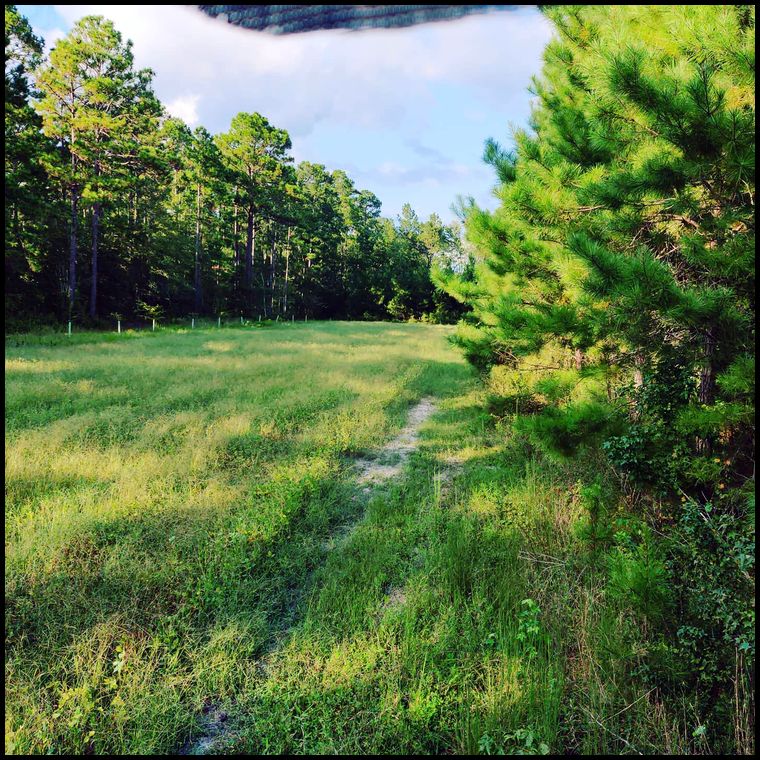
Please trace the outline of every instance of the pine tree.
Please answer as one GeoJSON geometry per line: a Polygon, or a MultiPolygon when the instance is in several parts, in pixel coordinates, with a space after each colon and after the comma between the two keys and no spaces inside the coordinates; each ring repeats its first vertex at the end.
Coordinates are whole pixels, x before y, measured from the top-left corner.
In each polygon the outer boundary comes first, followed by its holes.
{"type": "Polygon", "coordinates": [[[251,114],[241,113],[233,118],[229,132],[218,136],[217,143],[230,168],[234,172],[247,214],[246,239],[244,261],[244,284],[247,295],[247,307],[253,310],[254,272],[256,223],[257,214],[264,216],[273,208],[276,199],[284,190],[285,166],[293,160],[287,155],[291,147],[290,137],[286,131],[272,127],[266,118],[257,113],[251,114]]]}
{"type": "Polygon", "coordinates": [[[45,224],[46,211],[57,208],[54,200],[50,195],[43,164],[43,156],[51,148],[40,132],[40,119],[30,104],[32,93],[30,74],[41,62],[43,43],[33,33],[28,21],[20,15],[15,6],[5,6],[5,236],[6,243],[5,261],[6,317],[43,308],[38,290],[35,286],[35,275],[39,270],[49,234],[45,224]]]}
{"type": "MultiPolygon", "coordinates": [[[[691,407],[679,417],[682,433],[697,437],[699,450],[705,455],[718,439],[739,435],[749,418],[729,397],[720,398],[719,376],[747,363],[753,341],[754,139],[752,15],[737,7],[578,8],[549,7],[548,11],[561,35],[547,47],[543,76],[533,84],[539,100],[532,117],[532,132],[517,132],[513,154],[490,141],[484,158],[498,171],[501,207],[492,214],[472,206],[467,212],[467,235],[481,255],[478,283],[470,292],[476,325],[461,329],[459,341],[480,367],[512,363],[552,345],[566,352],[560,371],[575,367],[579,380],[595,373],[608,379],[618,368],[631,373],[637,387],[658,364],[677,354],[687,357],[695,384],[691,407]]],[[[589,429],[600,430],[599,406],[588,417],[589,429]]],[[[558,439],[568,431],[554,410],[558,439]]],[[[583,413],[569,402],[563,408],[568,415],[583,413]]]]}
{"type": "Polygon", "coordinates": [[[42,43],[13,6],[6,7],[6,314],[16,320],[78,317],[87,313],[94,324],[102,314],[128,320],[227,311],[275,317],[297,312],[317,316],[383,319],[421,317],[434,309],[443,314],[431,280],[431,264],[454,241],[438,218],[423,224],[409,206],[396,223],[380,218],[381,202],[371,191],[359,189],[345,172],[305,163],[298,171],[292,165],[289,136],[258,114],[238,114],[227,133],[213,137],[201,127],[193,132],[178,120],[167,117],[151,90],[152,72],[135,70],[131,46],[107,20],[92,15],[78,21],[44,61],[42,43]],[[82,249],[92,252],[82,266],[82,249]]]}
{"type": "Polygon", "coordinates": [[[484,158],[497,172],[500,207],[493,213],[465,204],[466,232],[477,256],[475,281],[450,276],[443,284],[473,307],[456,338],[474,364],[487,372],[494,411],[513,414],[513,427],[546,452],[568,458],[591,448],[597,467],[602,453],[625,485],[636,485],[639,507],[646,502],[666,552],[676,601],[675,617],[659,631],[670,663],[666,669],[652,659],[646,665],[665,687],[695,694],[700,722],[712,726],[710,742],[735,750],[720,728],[741,689],[751,689],[739,663],[753,656],[753,577],[735,556],[753,543],[754,521],[754,10],[748,6],[547,6],[558,33],[546,49],[544,70],[532,88],[537,98],[529,129],[515,133],[513,152],[488,141],[484,158]]]}
{"type": "Polygon", "coordinates": [[[69,315],[73,312],[77,281],[78,235],[78,217],[82,200],[92,208],[92,248],[89,314],[93,320],[97,317],[98,256],[102,205],[109,193],[117,190],[124,179],[134,173],[141,156],[139,146],[142,132],[151,128],[151,120],[158,116],[161,109],[150,88],[152,71],[134,69],[131,40],[125,43],[111,22],[97,16],[88,16],[77,22],[69,33],[51,52],[49,62],[42,66],[35,78],[43,96],[37,105],[46,135],[55,140],[63,159],[50,164],[51,171],[63,184],[70,198],[70,236],[68,298],[69,315]]]}

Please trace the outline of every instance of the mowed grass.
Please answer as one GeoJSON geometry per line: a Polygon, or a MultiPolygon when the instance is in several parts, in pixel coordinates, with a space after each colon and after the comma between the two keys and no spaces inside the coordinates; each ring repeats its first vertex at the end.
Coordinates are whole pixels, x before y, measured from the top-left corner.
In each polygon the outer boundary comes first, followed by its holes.
{"type": "Polygon", "coordinates": [[[351,457],[372,450],[402,426],[409,405],[424,395],[446,396],[469,377],[468,369],[446,342],[447,329],[431,326],[321,323],[238,329],[180,331],[124,337],[80,335],[72,345],[64,335],[53,345],[20,345],[6,350],[6,642],[7,746],[14,751],[171,751],[191,732],[204,699],[235,695],[285,615],[292,615],[311,570],[323,560],[333,526],[359,517],[345,472],[351,457]]]}
{"type": "Polygon", "coordinates": [[[636,622],[604,594],[604,580],[576,533],[583,516],[576,482],[582,474],[541,460],[485,413],[479,382],[447,340],[449,327],[360,323],[315,323],[133,335],[11,340],[6,345],[6,753],[349,753],[531,753],[680,752],[690,745],[655,693],[646,693],[631,675],[644,654],[636,622]],[[438,398],[438,411],[423,427],[421,445],[400,479],[363,497],[350,464],[375,450],[402,429],[410,406],[425,395],[438,398]]]}

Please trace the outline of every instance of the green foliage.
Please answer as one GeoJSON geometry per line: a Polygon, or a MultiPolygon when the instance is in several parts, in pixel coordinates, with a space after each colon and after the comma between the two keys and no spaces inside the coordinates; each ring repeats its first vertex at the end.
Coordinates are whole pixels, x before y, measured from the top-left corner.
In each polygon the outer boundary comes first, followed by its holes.
{"type": "Polygon", "coordinates": [[[652,537],[646,533],[641,541],[630,545],[617,545],[608,558],[608,593],[631,608],[648,622],[656,624],[662,622],[671,601],[669,585],[671,581],[664,562],[652,537]]]}
{"type": "Polygon", "coordinates": [[[11,5],[6,8],[6,317],[20,329],[29,322],[74,321],[75,326],[101,326],[103,316],[117,313],[132,321],[152,318],[145,308],[160,310],[166,318],[228,315],[256,319],[333,318],[455,321],[467,309],[433,285],[432,267],[462,268],[461,230],[457,224],[446,225],[434,214],[423,222],[407,204],[398,220],[380,219],[380,200],[371,192],[357,188],[345,172],[306,162],[294,168],[289,134],[258,113],[237,113],[226,132],[212,136],[201,126],[192,131],[181,120],[169,117],[152,92],[152,71],[135,69],[132,47],[104,17],[89,16],[79,20],[46,57],[25,18],[11,5]],[[33,69],[36,89],[29,84],[33,69]]]}
{"type": "MultiPolygon", "coordinates": [[[[650,373],[646,386],[618,380],[608,386],[608,397],[627,400],[634,412],[630,431],[608,444],[609,455],[631,478],[663,490],[685,483],[686,463],[663,467],[673,443],[667,439],[676,415],[681,415],[680,434],[702,439],[701,449],[710,449],[720,438],[743,436],[747,418],[738,408],[724,411],[720,404],[736,389],[753,340],[752,265],[746,257],[752,246],[753,174],[746,169],[754,151],[750,19],[746,24],[739,9],[659,8],[651,11],[659,20],[652,25],[648,10],[630,8],[565,10],[558,6],[546,10],[559,29],[559,37],[548,46],[543,76],[534,84],[539,100],[533,114],[532,133],[517,132],[513,152],[489,140],[484,159],[498,170],[502,207],[491,214],[471,205],[465,208],[467,236],[482,263],[477,270],[477,286],[459,292],[474,310],[458,338],[469,359],[481,369],[535,355],[551,342],[564,347],[579,367],[650,373]],[[686,399],[683,385],[667,375],[671,371],[691,382],[686,399]],[[698,403],[704,406],[699,419],[687,412],[698,403]],[[726,260],[736,261],[737,270],[726,269],[726,260]]],[[[582,433],[574,421],[578,413],[549,409],[528,425],[536,435],[548,434],[552,448],[567,453],[581,443],[582,433]]],[[[543,383],[550,406],[564,407],[555,372],[543,383]]],[[[599,440],[599,425],[588,425],[590,444],[599,440]]]]}
{"type": "Polygon", "coordinates": [[[498,754],[533,755],[546,755],[550,753],[549,747],[545,742],[537,741],[536,731],[529,728],[522,728],[510,733],[505,734],[498,742],[487,733],[481,736],[478,745],[478,753],[486,755],[498,754]]]}
{"type": "Polygon", "coordinates": [[[620,425],[614,409],[602,402],[586,402],[570,403],[561,408],[549,406],[539,414],[529,417],[516,420],[515,425],[516,430],[525,433],[536,445],[557,456],[565,458],[576,456],[583,447],[592,447],[601,443],[602,439],[620,425]]]}
{"type": "Polygon", "coordinates": [[[614,528],[607,502],[607,498],[601,480],[598,476],[593,483],[586,485],[579,484],[578,497],[586,513],[586,519],[578,523],[576,530],[577,535],[584,541],[588,543],[590,547],[594,551],[608,544],[612,536],[614,528]]]}
{"type": "Polygon", "coordinates": [[[55,224],[47,221],[55,219],[61,203],[48,185],[44,165],[45,156],[54,147],[40,132],[41,120],[31,105],[30,97],[34,92],[29,76],[42,60],[43,44],[33,33],[30,25],[14,6],[5,6],[5,228],[5,320],[14,319],[19,323],[25,320],[44,321],[48,315],[50,305],[47,295],[37,285],[40,271],[48,259],[58,231],[55,224]]]}
{"type": "Polygon", "coordinates": [[[611,464],[631,479],[633,483],[645,486],[661,494],[672,492],[683,481],[693,457],[686,433],[682,426],[674,424],[676,420],[684,421],[684,415],[695,395],[696,383],[689,364],[685,358],[674,353],[666,353],[656,357],[656,365],[642,373],[641,385],[622,388],[622,395],[630,400],[634,411],[625,424],[625,433],[607,438],[601,445],[611,464]]]}
{"type": "Polygon", "coordinates": [[[690,688],[696,674],[710,695],[697,706],[697,728],[711,721],[725,727],[694,733],[695,751],[717,746],[743,752],[752,746],[750,687],[743,668],[754,660],[744,637],[755,583],[750,571],[737,571],[747,553],[741,495],[754,478],[754,95],[754,10],[748,6],[556,6],[543,8],[557,32],[545,51],[543,72],[532,83],[536,101],[529,130],[515,132],[511,150],[489,139],[483,159],[497,171],[499,208],[492,212],[464,204],[466,237],[477,261],[473,283],[442,282],[473,309],[461,322],[455,341],[488,381],[490,411],[505,417],[541,451],[579,464],[602,451],[644,527],[635,535],[617,525],[620,518],[599,507],[599,494],[580,492],[588,514],[575,533],[597,549],[615,541],[608,560],[606,588],[611,599],[634,613],[651,637],[651,657],[642,667],[670,661],[673,690],[690,688]],[[525,380],[504,381],[514,373],[526,373],[525,380]],[[572,366],[585,386],[569,377],[572,366]]]}
{"type": "Polygon", "coordinates": [[[743,503],[735,496],[728,496],[702,505],[690,499],[685,502],[678,526],[672,537],[670,564],[675,587],[684,605],[677,633],[678,654],[683,660],[688,678],[709,685],[723,678],[735,663],[736,653],[740,654],[749,661],[754,657],[754,606],[749,599],[753,590],[754,558],[754,496],[743,503]]]}
{"type": "Polygon", "coordinates": [[[539,619],[541,611],[535,601],[531,599],[525,599],[520,602],[521,610],[518,616],[518,630],[516,636],[516,640],[521,643],[529,659],[537,655],[538,651],[536,646],[541,630],[539,619]]]}

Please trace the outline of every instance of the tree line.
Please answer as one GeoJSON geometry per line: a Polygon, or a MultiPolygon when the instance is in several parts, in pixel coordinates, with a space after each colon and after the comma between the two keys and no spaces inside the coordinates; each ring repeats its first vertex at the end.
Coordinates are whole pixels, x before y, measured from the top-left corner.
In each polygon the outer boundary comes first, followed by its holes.
{"type": "Polygon", "coordinates": [[[754,6],[548,6],[544,9],[557,31],[545,52],[543,73],[532,84],[536,100],[529,129],[516,131],[513,150],[488,140],[484,157],[497,173],[500,207],[492,213],[468,204],[465,227],[478,259],[474,279],[445,278],[444,287],[472,308],[458,328],[457,343],[488,380],[493,414],[510,418],[515,429],[542,455],[580,463],[584,456],[608,474],[582,494],[588,509],[585,536],[610,572],[610,584],[624,595],[650,637],[651,649],[639,663],[656,689],[694,695],[711,745],[729,752],[742,745],[743,716],[750,715],[754,650],[754,464],[755,225],[754,6]],[[629,514],[615,512],[609,489],[617,481],[628,498],[629,514]]]}
{"type": "Polygon", "coordinates": [[[294,166],[289,135],[259,113],[238,113],[225,133],[213,135],[202,126],[192,130],[181,120],[168,115],[152,90],[152,71],[135,69],[131,41],[125,41],[110,21],[94,15],[79,20],[45,57],[42,42],[14,6],[6,6],[5,136],[6,140],[6,320],[10,322],[76,320],[94,325],[106,318],[173,318],[190,315],[386,319],[424,318],[450,322],[462,312],[459,304],[434,286],[430,270],[457,271],[466,265],[458,223],[444,224],[435,213],[423,222],[407,203],[396,220],[380,217],[381,202],[371,191],[359,189],[345,172],[305,161],[294,166]]]}

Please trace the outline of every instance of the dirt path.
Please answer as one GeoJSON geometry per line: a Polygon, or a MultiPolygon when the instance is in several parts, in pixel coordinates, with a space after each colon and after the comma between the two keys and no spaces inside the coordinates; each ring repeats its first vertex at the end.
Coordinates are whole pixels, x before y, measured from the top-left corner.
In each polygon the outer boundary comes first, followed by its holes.
{"type": "MultiPolygon", "coordinates": [[[[400,476],[411,455],[419,447],[419,429],[436,410],[436,400],[431,397],[424,397],[409,412],[406,425],[395,438],[378,450],[375,456],[357,460],[352,467],[357,471],[357,485],[360,490],[353,498],[363,500],[376,488],[383,485],[400,476]]],[[[212,754],[219,749],[218,745],[227,738],[234,724],[234,720],[228,721],[228,715],[217,704],[208,704],[204,708],[200,734],[181,748],[179,755],[199,755],[212,754]]],[[[325,550],[332,550],[344,542],[362,519],[339,527],[329,542],[324,545],[325,550]]],[[[403,592],[395,591],[388,596],[392,605],[403,601],[403,592]]],[[[273,643],[273,648],[282,642],[281,635],[287,635],[287,625],[273,643]]],[[[266,674],[268,664],[262,660],[260,666],[266,674]]]]}
{"type": "Polygon", "coordinates": [[[416,450],[419,444],[419,430],[422,424],[432,415],[436,408],[434,398],[426,397],[421,400],[410,410],[406,426],[402,430],[397,437],[380,449],[375,457],[358,460],[355,465],[359,473],[357,483],[362,486],[363,493],[371,492],[373,486],[381,485],[400,475],[411,454],[416,450]]]}

